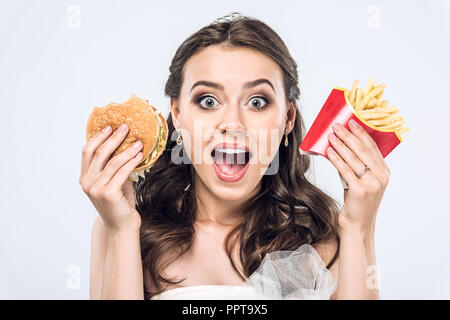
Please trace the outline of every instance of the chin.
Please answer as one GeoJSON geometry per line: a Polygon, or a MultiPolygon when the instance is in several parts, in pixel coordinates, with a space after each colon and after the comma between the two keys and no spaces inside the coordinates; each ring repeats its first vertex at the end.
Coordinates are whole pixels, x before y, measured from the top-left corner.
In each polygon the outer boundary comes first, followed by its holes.
{"type": "Polygon", "coordinates": [[[214,194],[218,198],[228,201],[241,201],[247,199],[254,190],[254,188],[262,178],[256,174],[259,166],[254,166],[250,165],[250,166],[245,174],[240,180],[233,182],[222,181],[217,175],[212,167],[209,168],[210,174],[208,174],[208,180],[206,186],[210,192],[214,194]]]}
{"type": "Polygon", "coordinates": [[[211,186],[210,190],[216,197],[226,201],[240,201],[246,199],[249,195],[251,191],[248,185],[244,185],[231,187],[232,186],[215,183],[211,186]]]}

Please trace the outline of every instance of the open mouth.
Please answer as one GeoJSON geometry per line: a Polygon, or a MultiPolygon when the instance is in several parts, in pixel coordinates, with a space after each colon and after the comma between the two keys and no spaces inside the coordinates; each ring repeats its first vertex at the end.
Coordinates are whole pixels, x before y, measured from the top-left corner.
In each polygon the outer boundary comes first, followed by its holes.
{"type": "Polygon", "coordinates": [[[240,174],[247,165],[251,157],[251,153],[243,149],[217,148],[210,153],[215,163],[216,169],[223,175],[221,176],[235,177],[240,174]]]}

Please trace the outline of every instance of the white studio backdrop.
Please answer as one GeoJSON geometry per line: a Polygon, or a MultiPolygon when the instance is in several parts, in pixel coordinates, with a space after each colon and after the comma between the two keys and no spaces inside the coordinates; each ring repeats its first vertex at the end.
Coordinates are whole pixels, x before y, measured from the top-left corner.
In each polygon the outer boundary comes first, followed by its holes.
{"type": "MultiPolygon", "coordinates": [[[[167,116],[169,101],[164,95],[164,85],[169,74],[168,67],[177,47],[192,33],[221,16],[236,11],[261,19],[281,35],[298,64],[301,92],[300,107],[308,129],[333,86],[350,87],[354,79],[360,78],[363,84],[371,77],[386,84],[385,97],[399,108],[411,130],[404,135],[404,140],[387,158],[392,176],[377,218],[376,249],[381,278],[381,299],[450,299],[450,269],[448,189],[449,127],[450,109],[448,96],[450,87],[450,1],[245,1],[189,1],[169,2],[159,1],[0,1],[0,94],[2,147],[0,165],[0,299],[87,299],[89,295],[89,263],[91,228],[97,213],[78,185],[81,155],[87,118],[92,108],[127,99],[131,93],[147,98],[167,116]]],[[[342,202],[342,188],[337,172],[326,159],[315,157],[310,175],[317,185],[342,202]]]]}

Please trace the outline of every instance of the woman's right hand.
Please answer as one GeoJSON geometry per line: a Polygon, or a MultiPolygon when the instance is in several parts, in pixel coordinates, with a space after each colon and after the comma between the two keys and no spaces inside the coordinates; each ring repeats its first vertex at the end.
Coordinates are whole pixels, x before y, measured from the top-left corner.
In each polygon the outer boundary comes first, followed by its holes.
{"type": "Polygon", "coordinates": [[[107,227],[114,231],[130,230],[139,231],[141,220],[140,216],[135,207],[135,202],[132,182],[127,178],[141,161],[142,157],[142,142],[139,141],[111,159],[112,153],[118,148],[125,138],[128,133],[128,126],[121,126],[111,135],[112,131],[111,127],[106,127],[89,140],[83,148],[82,152],[81,171],[79,182],[83,190],[87,195],[99,213],[107,227]]]}

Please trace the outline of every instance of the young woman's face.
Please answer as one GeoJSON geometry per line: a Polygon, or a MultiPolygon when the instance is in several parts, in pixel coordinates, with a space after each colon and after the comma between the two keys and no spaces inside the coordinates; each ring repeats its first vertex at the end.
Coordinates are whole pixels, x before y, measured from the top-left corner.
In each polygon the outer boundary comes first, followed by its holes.
{"type": "Polygon", "coordinates": [[[266,171],[277,152],[284,133],[291,131],[295,118],[295,108],[287,108],[280,67],[271,59],[258,51],[245,48],[228,48],[220,46],[209,46],[191,57],[185,65],[183,82],[179,99],[170,103],[174,127],[181,130],[184,146],[198,176],[198,181],[215,196],[223,200],[237,200],[246,199],[251,194],[258,191],[263,174],[275,174],[277,169],[273,166],[266,171]]]}

